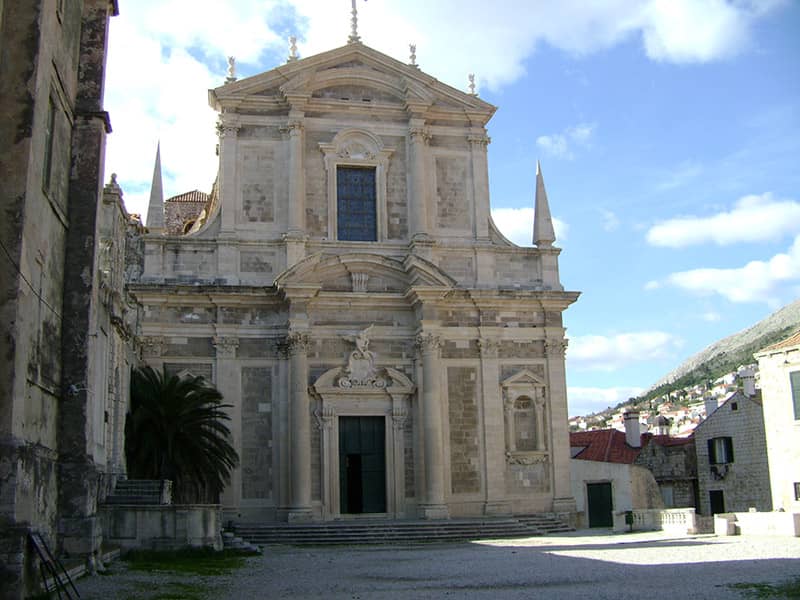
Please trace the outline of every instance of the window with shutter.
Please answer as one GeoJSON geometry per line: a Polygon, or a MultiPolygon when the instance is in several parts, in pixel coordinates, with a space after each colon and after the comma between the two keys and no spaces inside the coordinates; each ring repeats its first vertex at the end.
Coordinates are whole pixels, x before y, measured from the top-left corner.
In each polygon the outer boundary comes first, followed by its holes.
{"type": "Polygon", "coordinates": [[[732,439],[729,437],[718,437],[709,439],[708,442],[709,464],[728,464],[734,462],[733,453],[733,448],[732,439]]]}
{"type": "Polygon", "coordinates": [[[795,420],[800,420],[800,371],[795,371],[790,373],[790,384],[793,403],[794,417],[795,420]]]}

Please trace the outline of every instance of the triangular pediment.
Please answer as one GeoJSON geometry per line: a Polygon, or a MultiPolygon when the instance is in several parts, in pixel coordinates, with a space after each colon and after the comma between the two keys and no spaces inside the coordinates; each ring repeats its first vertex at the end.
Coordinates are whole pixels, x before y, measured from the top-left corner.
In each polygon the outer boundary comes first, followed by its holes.
{"type": "Polygon", "coordinates": [[[393,104],[423,113],[430,110],[468,114],[472,120],[485,123],[495,111],[495,107],[474,96],[442,83],[414,66],[406,64],[360,43],[354,43],[326,52],[290,62],[260,74],[220,86],[209,91],[209,101],[216,110],[237,109],[249,98],[260,98],[273,104],[284,103],[287,107],[292,104],[357,99],[362,102],[389,105],[393,104]]]}
{"type": "Polygon", "coordinates": [[[524,368],[501,382],[503,388],[526,387],[535,386],[533,387],[545,386],[545,382],[538,376],[529,370],[524,368]]]}

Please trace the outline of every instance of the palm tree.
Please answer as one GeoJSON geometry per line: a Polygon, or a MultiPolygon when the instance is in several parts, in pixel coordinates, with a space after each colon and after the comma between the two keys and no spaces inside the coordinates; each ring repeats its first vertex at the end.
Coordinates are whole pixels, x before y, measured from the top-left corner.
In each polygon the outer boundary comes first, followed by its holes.
{"type": "Polygon", "coordinates": [[[230,419],[224,410],[232,405],[222,404],[222,394],[200,376],[187,375],[182,377],[144,366],[133,370],[131,381],[131,409],[125,428],[125,450],[129,477],[137,479],[168,479],[173,481],[173,496],[178,503],[217,502],[221,492],[230,479],[231,470],[238,466],[238,455],[229,442],[230,430],[224,422],[230,419]]]}

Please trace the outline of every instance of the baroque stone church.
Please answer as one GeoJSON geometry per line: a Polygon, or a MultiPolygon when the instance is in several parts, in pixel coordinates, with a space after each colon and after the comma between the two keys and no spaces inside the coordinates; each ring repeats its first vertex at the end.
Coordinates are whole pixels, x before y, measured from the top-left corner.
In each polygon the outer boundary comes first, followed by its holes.
{"type": "Polygon", "coordinates": [[[169,371],[202,374],[214,382],[231,405],[231,430],[242,461],[222,499],[227,518],[247,520],[335,520],[363,515],[393,519],[575,512],[570,485],[562,312],[579,297],[561,286],[554,232],[541,172],[537,172],[533,247],[516,247],[498,231],[490,215],[486,126],[496,109],[473,94],[461,92],[420,71],[414,60],[408,65],[366,46],[354,34],[346,46],[299,60],[295,55],[275,69],[210,90],[209,102],[219,113],[219,173],[208,200],[186,225],[167,229],[157,167],[145,241],[143,271],[129,287],[144,307],[142,326],[145,362],[169,371]]]}

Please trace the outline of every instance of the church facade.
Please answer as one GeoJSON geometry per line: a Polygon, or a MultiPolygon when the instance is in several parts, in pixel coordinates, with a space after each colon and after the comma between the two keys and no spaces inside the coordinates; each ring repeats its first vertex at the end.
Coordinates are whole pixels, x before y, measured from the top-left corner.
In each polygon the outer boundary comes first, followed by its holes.
{"type": "Polygon", "coordinates": [[[343,47],[303,59],[293,58],[271,71],[209,90],[209,102],[219,113],[219,174],[205,211],[178,236],[165,231],[162,205],[150,205],[142,271],[129,286],[142,305],[144,361],[172,372],[189,371],[211,379],[231,404],[231,431],[242,461],[222,499],[227,518],[247,520],[336,520],[364,515],[394,519],[575,512],[570,486],[563,311],[579,297],[561,286],[554,232],[541,173],[537,172],[535,247],[519,248],[500,235],[490,216],[486,126],[496,107],[448,86],[419,70],[353,40],[343,47]]]}

